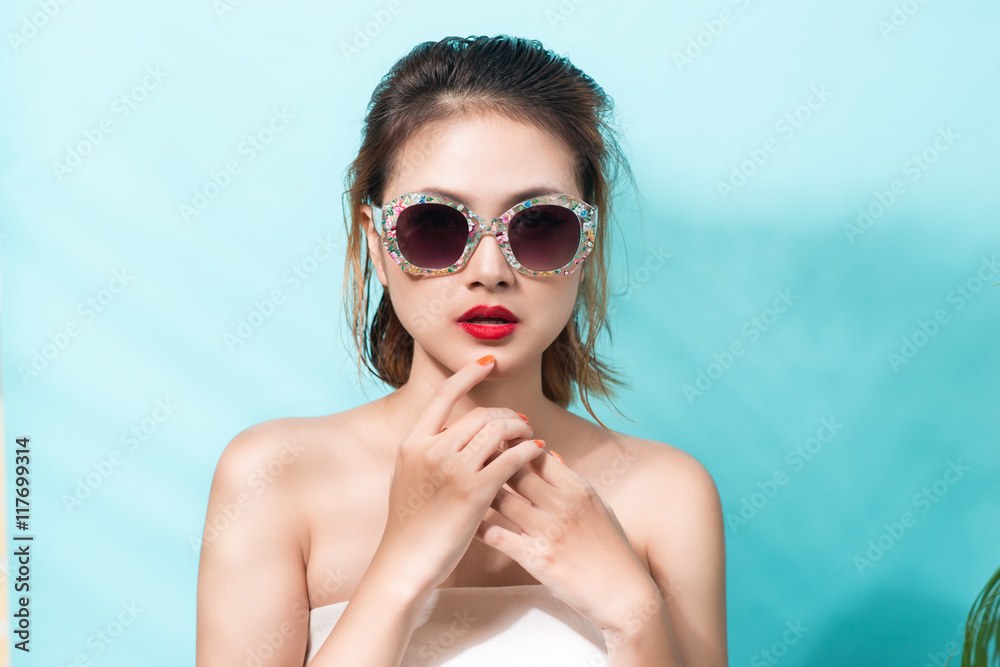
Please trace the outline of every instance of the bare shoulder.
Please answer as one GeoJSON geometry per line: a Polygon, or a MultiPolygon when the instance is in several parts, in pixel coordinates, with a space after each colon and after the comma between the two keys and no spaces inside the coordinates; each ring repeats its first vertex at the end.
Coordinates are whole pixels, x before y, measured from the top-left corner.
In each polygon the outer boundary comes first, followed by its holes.
{"type": "Polygon", "coordinates": [[[645,475],[667,483],[677,489],[698,495],[707,493],[718,494],[713,478],[705,466],[693,455],[675,446],[663,442],[626,435],[619,433],[617,439],[622,447],[633,452],[641,464],[641,469],[645,475]]]}
{"type": "Polygon", "coordinates": [[[311,418],[278,418],[255,424],[237,433],[223,450],[216,467],[215,478],[220,481],[227,481],[235,486],[234,490],[260,495],[270,488],[284,489],[294,485],[295,477],[303,471],[303,459],[309,457],[310,446],[316,428],[311,418]]]}
{"type": "Polygon", "coordinates": [[[580,472],[603,497],[629,515],[633,533],[644,546],[656,541],[666,531],[714,531],[722,519],[721,500],[712,475],[695,456],[675,446],[659,441],[613,432],[602,437],[601,455],[595,458],[596,466],[580,472]]]}
{"type": "Polygon", "coordinates": [[[301,470],[299,463],[306,448],[296,419],[275,419],[256,424],[237,433],[224,448],[216,464],[211,485],[205,529],[205,544],[219,549],[231,544],[233,548],[246,546],[221,537],[235,534],[232,526],[247,525],[247,520],[257,525],[268,523],[272,530],[278,530],[285,534],[274,537],[292,537],[300,552],[304,547],[305,535],[295,520],[281,522],[276,519],[287,512],[292,501],[290,492],[301,470]]]}
{"type": "MultiPolygon", "coordinates": [[[[344,468],[333,464],[337,456],[353,451],[351,446],[337,446],[353,440],[349,411],[321,417],[284,417],[257,423],[237,433],[225,447],[217,462],[212,484],[213,504],[234,502],[238,508],[256,504],[277,511],[297,510],[301,505],[299,496],[320,473],[330,483],[331,477],[344,468]]],[[[293,511],[285,514],[288,525],[293,525],[302,512],[293,511]]]]}
{"type": "Polygon", "coordinates": [[[367,415],[368,405],[363,405],[340,412],[321,416],[276,418],[255,424],[238,433],[227,446],[220,457],[220,465],[239,468],[248,474],[248,481],[258,487],[275,482],[285,486],[295,486],[314,470],[314,466],[335,457],[348,457],[357,452],[356,446],[362,438],[358,435],[359,425],[367,415]]]}
{"type": "Polygon", "coordinates": [[[281,634],[282,642],[272,656],[284,665],[301,659],[306,647],[310,589],[306,583],[307,557],[311,542],[309,503],[303,503],[303,490],[316,485],[309,481],[338,466],[316,467],[336,441],[338,419],[322,418],[281,418],[258,423],[237,433],[222,451],[215,468],[210,491],[200,555],[198,579],[197,664],[234,664],[245,657],[247,637],[264,637],[281,634]]]}
{"type": "Polygon", "coordinates": [[[291,476],[306,471],[316,458],[339,451],[351,451],[348,447],[335,447],[339,443],[346,443],[353,440],[356,434],[356,425],[368,407],[363,405],[337,413],[312,417],[284,417],[263,421],[248,427],[236,434],[223,451],[219,464],[229,468],[241,468],[260,477],[265,470],[287,470],[291,476]]]}
{"type": "Polygon", "coordinates": [[[638,495],[644,499],[682,496],[687,498],[704,499],[717,494],[714,480],[705,466],[693,455],[675,446],[662,442],[619,433],[606,431],[598,441],[601,454],[594,460],[600,463],[598,469],[589,471],[592,483],[596,480],[602,487],[617,487],[620,480],[627,489],[630,496],[638,495]]]}
{"type": "Polygon", "coordinates": [[[271,461],[280,461],[284,453],[284,464],[290,467],[301,455],[305,448],[302,438],[302,422],[297,418],[279,418],[258,423],[248,427],[236,434],[224,449],[217,465],[216,474],[222,473],[238,478],[246,478],[248,485],[258,473],[261,465],[265,471],[271,461]]]}
{"type": "Polygon", "coordinates": [[[719,492],[711,474],[696,457],[678,448],[662,442],[628,436],[617,436],[618,445],[634,457],[633,466],[639,470],[627,486],[635,529],[644,560],[665,601],[683,664],[728,665],[726,642],[725,565],[725,544],[723,514],[719,492]]]}

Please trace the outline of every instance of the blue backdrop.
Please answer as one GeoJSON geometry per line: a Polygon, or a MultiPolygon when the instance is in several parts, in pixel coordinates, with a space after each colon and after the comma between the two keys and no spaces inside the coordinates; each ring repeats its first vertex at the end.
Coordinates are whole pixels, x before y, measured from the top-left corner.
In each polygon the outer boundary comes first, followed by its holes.
{"type": "Polygon", "coordinates": [[[727,0],[696,3],[506,2],[500,6],[404,0],[344,3],[207,0],[160,3],[11,0],[0,10],[0,214],[7,569],[13,567],[14,536],[33,535],[31,570],[32,652],[13,651],[16,665],[193,665],[198,555],[210,482],[220,452],[236,432],[265,419],[336,412],[382,395],[386,388],[358,378],[341,314],[343,172],[358,147],[360,122],[373,88],[393,62],[419,42],[455,35],[504,33],[531,37],[573,60],[614,98],[641,194],[622,201],[614,252],[613,342],[602,349],[633,384],[618,403],[639,425],[599,412],[612,428],[674,444],[702,460],[717,481],[726,515],[729,649],[733,665],[941,665],[976,594],[1000,564],[999,487],[1000,251],[999,8],[996,2],[727,0]],[[30,436],[31,517],[27,531],[14,526],[14,437],[30,436]]]}

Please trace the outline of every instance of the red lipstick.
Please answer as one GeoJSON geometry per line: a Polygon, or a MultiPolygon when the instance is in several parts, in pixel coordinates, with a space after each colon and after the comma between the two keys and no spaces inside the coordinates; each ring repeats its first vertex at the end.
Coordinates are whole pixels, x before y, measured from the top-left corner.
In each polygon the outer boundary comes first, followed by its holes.
{"type": "Polygon", "coordinates": [[[513,333],[519,321],[517,317],[506,308],[498,305],[492,306],[481,304],[470,309],[458,318],[457,323],[468,333],[477,338],[487,340],[496,340],[507,336],[513,333]]]}

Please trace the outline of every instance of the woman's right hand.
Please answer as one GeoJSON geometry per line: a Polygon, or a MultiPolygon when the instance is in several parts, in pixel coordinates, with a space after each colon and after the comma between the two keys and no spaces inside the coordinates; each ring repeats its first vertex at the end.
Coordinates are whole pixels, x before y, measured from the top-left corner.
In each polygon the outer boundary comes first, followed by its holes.
{"type": "Polygon", "coordinates": [[[411,586],[413,596],[428,595],[453,571],[467,550],[486,512],[500,488],[518,470],[542,453],[543,448],[532,439],[532,429],[511,409],[499,407],[476,407],[446,429],[442,430],[457,401],[490,373],[494,365],[491,354],[485,366],[474,360],[442,382],[435,390],[426,407],[399,446],[390,486],[388,516],[383,536],[372,563],[390,575],[395,586],[411,586]],[[506,440],[510,446],[494,457],[506,440]]]}

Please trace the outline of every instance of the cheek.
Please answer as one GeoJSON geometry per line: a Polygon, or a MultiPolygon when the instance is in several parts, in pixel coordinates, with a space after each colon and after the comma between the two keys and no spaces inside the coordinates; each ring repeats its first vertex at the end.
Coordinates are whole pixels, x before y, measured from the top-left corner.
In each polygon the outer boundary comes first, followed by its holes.
{"type": "Polygon", "coordinates": [[[534,304],[530,309],[534,317],[543,325],[547,337],[554,339],[569,321],[577,301],[580,286],[577,280],[561,284],[556,283],[539,285],[540,289],[528,297],[530,303],[534,304]]]}
{"type": "Polygon", "coordinates": [[[458,316],[457,289],[446,280],[439,278],[421,279],[402,274],[389,277],[390,297],[397,316],[404,327],[416,339],[431,332],[437,332],[451,324],[453,319],[458,316]],[[438,279],[442,281],[435,284],[438,279]]]}

